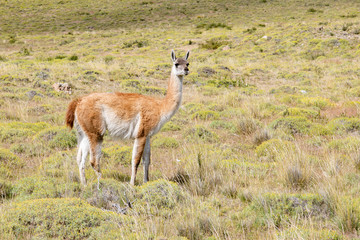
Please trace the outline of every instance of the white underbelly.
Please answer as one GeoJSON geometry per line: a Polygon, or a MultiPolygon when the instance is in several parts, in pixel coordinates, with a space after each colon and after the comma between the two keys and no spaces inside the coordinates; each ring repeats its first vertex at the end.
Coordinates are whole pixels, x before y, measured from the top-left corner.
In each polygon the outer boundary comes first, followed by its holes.
{"type": "Polygon", "coordinates": [[[110,136],[123,139],[136,138],[138,134],[140,126],[141,118],[140,119],[140,114],[138,114],[133,118],[128,120],[124,120],[118,117],[115,113],[110,111],[111,110],[104,110],[103,112],[104,120],[106,128],[107,129],[110,136]]]}

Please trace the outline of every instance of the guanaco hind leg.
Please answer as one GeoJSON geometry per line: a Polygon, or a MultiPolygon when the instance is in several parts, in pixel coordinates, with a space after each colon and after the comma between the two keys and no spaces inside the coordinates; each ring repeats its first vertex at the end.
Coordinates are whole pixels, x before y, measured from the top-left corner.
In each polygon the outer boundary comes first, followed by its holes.
{"type": "Polygon", "coordinates": [[[149,169],[151,153],[150,141],[150,137],[148,137],[147,136],[145,145],[143,155],[144,175],[144,182],[145,184],[148,180],[149,182],[149,169]]]}
{"type": "Polygon", "coordinates": [[[89,145],[88,141],[86,137],[84,137],[83,139],[82,137],[80,144],[79,142],[77,157],[77,161],[79,169],[80,176],[80,180],[82,185],[86,185],[85,172],[85,165],[86,159],[88,155],[89,151],[89,145]]]}
{"type": "Polygon", "coordinates": [[[136,138],[134,144],[132,156],[132,172],[130,184],[135,186],[135,182],[137,170],[140,163],[141,157],[142,157],[146,141],[146,137],[142,137],[140,138],[136,138]]]}

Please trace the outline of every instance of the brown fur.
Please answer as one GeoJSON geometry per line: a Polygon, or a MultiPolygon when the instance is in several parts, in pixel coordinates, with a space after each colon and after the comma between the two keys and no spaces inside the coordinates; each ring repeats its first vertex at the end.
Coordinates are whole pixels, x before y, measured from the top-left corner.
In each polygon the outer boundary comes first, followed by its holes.
{"type": "Polygon", "coordinates": [[[73,128],[75,116],[75,110],[77,106],[81,99],[80,98],[72,100],[68,107],[68,109],[66,113],[66,125],[71,129],[73,128]]]}

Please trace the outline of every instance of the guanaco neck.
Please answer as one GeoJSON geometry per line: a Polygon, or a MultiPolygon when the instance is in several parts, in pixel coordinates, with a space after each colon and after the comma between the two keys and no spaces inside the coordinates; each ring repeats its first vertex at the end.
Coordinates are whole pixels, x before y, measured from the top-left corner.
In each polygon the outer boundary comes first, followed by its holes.
{"type": "Polygon", "coordinates": [[[183,76],[178,76],[175,74],[176,72],[175,66],[173,66],[171,73],[170,79],[168,85],[167,93],[163,101],[164,103],[162,107],[162,115],[170,118],[171,117],[173,116],[180,106],[182,98],[182,90],[183,76]]]}

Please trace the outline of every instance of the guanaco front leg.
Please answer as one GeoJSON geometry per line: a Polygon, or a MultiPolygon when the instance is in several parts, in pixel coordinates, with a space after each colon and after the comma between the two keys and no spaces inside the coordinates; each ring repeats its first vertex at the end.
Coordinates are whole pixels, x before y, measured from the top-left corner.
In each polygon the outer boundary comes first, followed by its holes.
{"type": "Polygon", "coordinates": [[[145,146],[143,154],[143,158],[144,172],[144,182],[145,184],[148,180],[149,182],[149,172],[150,158],[151,154],[150,145],[150,137],[147,137],[146,140],[145,146]]]}
{"type": "Polygon", "coordinates": [[[146,142],[146,137],[142,137],[140,138],[136,138],[135,141],[132,154],[132,172],[130,184],[135,186],[135,182],[137,170],[141,160],[141,158],[143,154],[146,142]]]}

